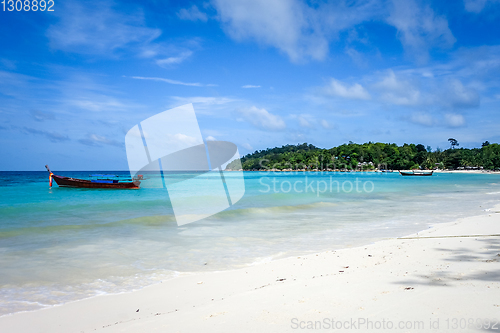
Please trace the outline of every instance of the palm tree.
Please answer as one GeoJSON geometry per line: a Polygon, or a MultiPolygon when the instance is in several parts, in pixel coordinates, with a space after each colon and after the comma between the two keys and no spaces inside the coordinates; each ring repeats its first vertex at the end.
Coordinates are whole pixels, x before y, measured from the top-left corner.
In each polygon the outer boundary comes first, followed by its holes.
{"type": "Polygon", "coordinates": [[[450,143],[452,148],[455,148],[456,145],[458,148],[459,144],[457,140],[453,138],[449,138],[448,140],[450,143]]]}

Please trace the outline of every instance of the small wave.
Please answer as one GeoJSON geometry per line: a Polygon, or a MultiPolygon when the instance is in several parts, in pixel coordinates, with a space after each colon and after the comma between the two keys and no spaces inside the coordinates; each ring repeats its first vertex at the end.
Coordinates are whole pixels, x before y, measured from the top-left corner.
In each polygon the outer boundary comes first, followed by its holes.
{"type": "MultiPolygon", "coordinates": [[[[147,227],[170,225],[176,224],[176,219],[174,215],[152,215],[150,216],[143,216],[103,223],[68,224],[62,225],[33,226],[0,231],[0,239],[29,235],[36,235],[58,233],[71,231],[72,232],[91,230],[98,229],[114,228],[126,225],[139,225],[147,227]]],[[[260,215],[292,212],[302,210],[314,209],[324,207],[332,207],[338,205],[334,203],[324,202],[317,202],[317,203],[294,205],[290,205],[266,207],[256,207],[235,209],[223,211],[211,217],[215,219],[224,219],[233,218],[246,215],[260,215]]]]}
{"type": "Polygon", "coordinates": [[[186,273],[170,270],[162,270],[149,274],[136,274],[131,276],[111,277],[108,279],[97,279],[92,282],[83,283],[72,285],[60,285],[56,284],[49,286],[38,285],[10,286],[4,286],[0,292],[0,317],[10,315],[16,313],[34,311],[61,305],[72,302],[104,295],[113,295],[135,291],[162,281],[186,275],[190,275],[193,273],[186,273]]]}
{"type": "Polygon", "coordinates": [[[127,225],[158,226],[175,223],[175,217],[172,215],[154,215],[152,216],[145,216],[126,219],[105,223],[96,223],[82,224],[66,225],[27,227],[19,228],[8,230],[0,231],[0,239],[33,234],[47,234],[70,231],[81,231],[102,228],[112,228],[127,225]]]}
{"type": "Polygon", "coordinates": [[[307,204],[293,205],[289,205],[266,207],[258,207],[246,208],[234,209],[221,212],[214,216],[216,218],[231,218],[236,216],[245,215],[259,215],[273,213],[280,213],[295,212],[293,211],[312,209],[324,207],[333,207],[338,205],[336,203],[322,202],[316,202],[318,203],[307,204]]]}
{"type": "Polygon", "coordinates": [[[247,266],[253,266],[271,262],[272,261],[276,259],[286,255],[286,252],[279,252],[274,255],[265,257],[261,257],[256,259],[252,262],[246,265],[247,266]]]}

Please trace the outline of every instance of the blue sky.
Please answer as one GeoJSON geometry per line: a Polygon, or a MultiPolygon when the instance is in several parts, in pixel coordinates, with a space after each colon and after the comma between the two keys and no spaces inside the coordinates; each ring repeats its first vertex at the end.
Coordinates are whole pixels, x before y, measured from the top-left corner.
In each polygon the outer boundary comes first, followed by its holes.
{"type": "Polygon", "coordinates": [[[0,131],[1,151],[0,170],[42,170],[46,162],[55,170],[127,170],[124,138],[127,131],[142,120],[172,107],[193,102],[204,138],[231,141],[238,145],[241,155],[264,148],[305,142],[327,148],[351,141],[359,143],[371,141],[420,144],[448,148],[447,138],[454,137],[465,147],[479,147],[483,141],[499,142],[500,96],[500,0],[430,1],[317,1],[277,0],[149,1],[55,1],[54,12],[0,12],[0,131]]]}

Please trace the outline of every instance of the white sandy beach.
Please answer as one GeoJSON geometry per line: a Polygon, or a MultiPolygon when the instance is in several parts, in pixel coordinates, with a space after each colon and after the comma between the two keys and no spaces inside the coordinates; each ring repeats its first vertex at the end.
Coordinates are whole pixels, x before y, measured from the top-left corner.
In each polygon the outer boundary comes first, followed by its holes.
{"type": "Polygon", "coordinates": [[[18,333],[29,332],[67,333],[72,332],[288,332],[310,330],[328,331],[332,329],[370,331],[392,327],[391,331],[454,332],[485,331],[500,332],[500,206],[481,215],[440,225],[404,238],[384,240],[365,246],[273,261],[236,270],[183,276],[133,292],[116,295],[100,296],[46,309],[0,317],[0,332],[18,333]],[[488,319],[497,325],[486,329],[488,319]]]}

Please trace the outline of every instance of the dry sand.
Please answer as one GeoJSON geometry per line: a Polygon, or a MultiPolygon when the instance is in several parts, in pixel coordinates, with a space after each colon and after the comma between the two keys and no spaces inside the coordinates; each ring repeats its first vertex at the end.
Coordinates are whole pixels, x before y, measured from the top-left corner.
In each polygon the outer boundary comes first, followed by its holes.
{"type": "Polygon", "coordinates": [[[480,216],[443,224],[403,239],[389,239],[365,246],[279,260],[236,270],[183,276],[130,293],[97,297],[37,311],[14,314],[0,318],[0,331],[13,333],[34,332],[62,333],[79,332],[281,332],[312,331],[306,329],[313,327],[318,331],[378,331],[393,327],[393,332],[470,332],[477,331],[500,332],[500,206],[480,216]],[[497,326],[485,329],[488,318],[497,326]],[[449,237],[479,235],[471,237],[449,237]]]}

